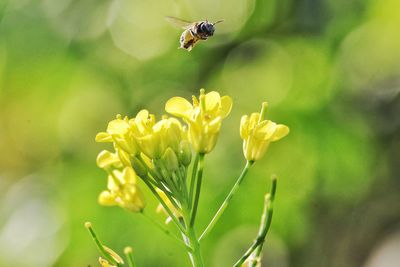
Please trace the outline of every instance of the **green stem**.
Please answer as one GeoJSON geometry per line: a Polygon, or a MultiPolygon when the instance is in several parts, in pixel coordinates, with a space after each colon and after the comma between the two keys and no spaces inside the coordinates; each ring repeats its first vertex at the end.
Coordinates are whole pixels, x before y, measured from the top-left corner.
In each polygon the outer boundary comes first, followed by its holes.
{"type": "Polygon", "coordinates": [[[140,155],[139,154],[138,158],[141,163],[146,167],[148,174],[153,178],[151,178],[147,175],[143,177],[139,176],[141,179],[145,179],[148,178],[148,180],[153,186],[157,187],[163,191],[174,206],[178,209],[179,209],[179,207],[175,200],[169,191],[163,183],[163,177],[159,175],[156,171],[152,169],[148,166],[140,155]]]}
{"type": "Polygon", "coordinates": [[[196,177],[197,177],[196,189],[195,193],[194,198],[190,220],[189,228],[193,226],[194,224],[197,212],[200,195],[202,180],[204,164],[204,155],[206,154],[199,154],[199,160],[196,177]]]}
{"type": "Polygon", "coordinates": [[[185,232],[186,231],[178,220],[168,206],[161,197],[156,191],[149,181],[146,180],[148,179],[142,179],[146,184],[147,186],[155,196],[160,203],[163,207],[174,222],[181,232],[185,232]]]}
{"type": "Polygon", "coordinates": [[[199,239],[199,241],[203,239],[212,229],[215,225],[226,208],[234,195],[239,188],[239,187],[247,173],[250,167],[253,163],[254,162],[247,161],[247,162],[241,174],[238,178],[236,182],[229,193],[208,225],[201,235],[199,239]]]}
{"type": "MultiPolygon", "coordinates": [[[[189,254],[190,259],[193,267],[203,267],[204,265],[202,257],[200,248],[200,244],[197,237],[193,226],[188,225],[186,228],[187,228],[187,232],[183,235],[184,241],[190,244],[190,245],[193,249],[189,254]]],[[[184,224],[187,225],[187,223],[190,219],[190,213],[188,209],[188,207],[184,207],[183,211],[184,219],[184,224]]]]}
{"type": "Polygon", "coordinates": [[[189,200],[190,205],[192,204],[193,200],[193,196],[194,188],[196,177],[196,172],[198,167],[199,159],[199,154],[196,154],[196,156],[193,165],[191,177],[190,184],[189,194],[190,202],[189,200]]]}
{"type": "Polygon", "coordinates": [[[175,240],[176,241],[181,245],[183,246],[189,251],[193,250],[191,247],[186,244],[180,239],[175,235],[169,231],[169,230],[164,227],[158,222],[154,220],[142,211],[141,213],[144,217],[145,218],[149,221],[154,225],[168,236],[175,240]]]}
{"type": "Polygon", "coordinates": [[[260,256],[261,254],[262,249],[264,242],[260,244],[256,249],[254,253],[254,257],[251,263],[250,267],[257,267],[258,263],[261,262],[260,256]]]}
{"type": "Polygon", "coordinates": [[[276,177],[272,177],[272,185],[270,193],[265,196],[265,199],[263,213],[261,220],[261,224],[259,230],[259,232],[256,239],[251,246],[239,260],[235,263],[234,267],[240,267],[257,248],[256,255],[256,261],[259,256],[267,234],[269,230],[272,221],[273,209],[273,203],[275,196],[276,191],[277,181],[276,177]]]}
{"type": "Polygon", "coordinates": [[[106,251],[103,245],[98,238],[97,235],[94,230],[91,223],[86,221],[85,226],[87,228],[99,251],[105,259],[113,264],[115,264],[118,266],[120,266],[118,262],[106,251]]]}
{"type": "Polygon", "coordinates": [[[147,166],[147,165],[141,156],[139,154],[138,158],[141,163],[146,167],[148,174],[145,176],[139,176],[142,180],[144,179],[148,179],[148,180],[153,186],[157,187],[163,191],[174,206],[178,209],[179,209],[179,207],[169,191],[165,186],[163,183],[163,181],[162,177],[160,177],[158,173],[157,173],[153,170],[147,166]],[[149,173],[150,175],[150,176],[148,175],[149,173]]]}
{"type": "Polygon", "coordinates": [[[190,251],[193,267],[202,267],[204,266],[202,257],[201,255],[200,244],[197,238],[193,227],[191,226],[189,226],[187,234],[187,238],[188,238],[190,243],[193,248],[193,250],[191,253],[190,251]]]}

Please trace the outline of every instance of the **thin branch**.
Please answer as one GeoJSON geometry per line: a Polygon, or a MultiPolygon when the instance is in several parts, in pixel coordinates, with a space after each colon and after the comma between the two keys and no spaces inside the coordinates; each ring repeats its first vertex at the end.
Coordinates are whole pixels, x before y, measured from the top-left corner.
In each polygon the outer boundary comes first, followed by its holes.
{"type": "Polygon", "coordinates": [[[261,249],[265,241],[266,236],[270,227],[272,221],[273,209],[273,202],[275,197],[277,182],[276,176],[272,176],[272,185],[270,193],[265,195],[265,198],[262,218],[261,219],[261,223],[258,234],[255,240],[251,246],[239,260],[235,263],[234,267],[240,267],[250,256],[259,246],[261,248],[257,252],[258,254],[261,253],[261,249]]]}
{"type": "Polygon", "coordinates": [[[230,201],[236,192],[239,188],[240,185],[247,173],[252,164],[253,163],[248,161],[243,169],[241,174],[238,178],[228,195],[226,197],[224,201],[219,208],[208,225],[200,236],[199,241],[203,238],[210,232],[217,222],[227,207],[230,201]]]}

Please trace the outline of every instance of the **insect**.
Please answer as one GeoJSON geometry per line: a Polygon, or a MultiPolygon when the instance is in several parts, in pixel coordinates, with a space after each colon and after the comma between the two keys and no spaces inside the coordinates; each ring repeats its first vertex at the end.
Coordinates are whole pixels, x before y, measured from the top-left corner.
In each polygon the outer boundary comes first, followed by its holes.
{"type": "Polygon", "coordinates": [[[184,30],[180,37],[180,48],[185,49],[190,52],[199,40],[206,40],[214,34],[215,29],[215,25],[224,21],[225,20],[219,20],[212,23],[207,20],[202,21],[192,22],[180,19],[173,17],[167,16],[166,19],[174,25],[184,29],[184,30]]]}

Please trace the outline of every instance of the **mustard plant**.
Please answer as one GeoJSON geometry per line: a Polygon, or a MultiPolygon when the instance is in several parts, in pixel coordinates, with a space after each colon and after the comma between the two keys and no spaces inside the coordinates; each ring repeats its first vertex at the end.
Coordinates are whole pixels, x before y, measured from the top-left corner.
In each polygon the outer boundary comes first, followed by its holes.
{"type": "MultiPolygon", "coordinates": [[[[106,131],[96,134],[96,141],[111,143],[114,151],[102,150],[97,157],[97,165],[107,173],[107,185],[105,190],[100,193],[98,201],[103,206],[118,206],[130,212],[141,214],[167,235],[173,238],[187,251],[192,267],[203,267],[204,263],[200,242],[214,227],[234,196],[251,167],[264,156],[271,142],[277,141],[289,134],[289,127],[266,119],[267,103],[262,103],[261,112],[243,116],[240,123],[240,136],[243,140],[243,152],[246,163],[241,173],[223,202],[202,232],[196,232],[195,227],[206,156],[213,151],[216,145],[223,120],[229,115],[232,108],[232,99],[228,96],[222,96],[216,91],[207,93],[201,88],[199,97],[192,96],[192,103],[181,97],[173,97],[166,102],[165,109],[169,115],[164,115],[157,121],[156,116],[143,109],[133,118],[118,116],[109,122],[106,131]],[[165,224],[173,223],[180,235],[176,235],[161,223],[149,217],[145,211],[146,202],[139,184],[140,179],[159,203],[156,210],[165,214],[165,224]]],[[[264,208],[259,232],[254,242],[234,266],[260,266],[260,255],[272,218],[272,207],[276,190],[276,178],[272,178],[272,191],[265,196],[264,208]]],[[[128,247],[124,250],[126,261],[100,241],[91,224],[85,223],[101,254],[99,261],[101,266],[135,266],[132,248],[128,247]]]]}

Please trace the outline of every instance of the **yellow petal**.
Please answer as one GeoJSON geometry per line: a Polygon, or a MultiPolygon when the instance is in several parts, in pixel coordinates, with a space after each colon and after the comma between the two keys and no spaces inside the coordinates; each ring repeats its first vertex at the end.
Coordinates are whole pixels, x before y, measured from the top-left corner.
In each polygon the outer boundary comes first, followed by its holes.
{"type": "Polygon", "coordinates": [[[205,95],[206,108],[206,111],[212,114],[218,115],[216,113],[220,106],[221,100],[220,94],[217,92],[213,91],[208,93],[205,95]]]}
{"type": "Polygon", "coordinates": [[[222,118],[224,118],[228,116],[231,111],[232,107],[232,99],[228,96],[224,96],[222,97],[221,98],[221,114],[220,114],[222,118]]]}
{"type": "Polygon", "coordinates": [[[166,128],[167,128],[167,121],[168,120],[164,119],[159,121],[152,127],[152,129],[154,133],[158,133],[162,131],[166,128]]]}
{"type": "Polygon", "coordinates": [[[131,165],[130,156],[127,152],[122,149],[118,149],[120,148],[116,149],[116,151],[120,160],[124,165],[129,166],[131,165]]]}
{"type": "Polygon", "coordinates": [[[137,185],[128,185],[125,191],[126,195],[127,193],[128,195],[126,198],[125,204],[127,204],[128,209],[134,212],[138,212],[142,211],[145,207],[146,205],[143,194],[140,189],[137,185]]]}
{"type": "Polygon", "coordinates": [[[136,120],[141,120],[139,121],[147,120],[148,116],[149,118],[149,113],[146,109],[142,109],[144,110],[139,111],[136,116],[135,119],[136,120]]]}
{"type": "Polygon", "coordinates": [[[104,206],[113,206],[117,204],[115,200],[115,196],[108,191],[105,191],[101,192],[98,198],[99,205],[100,204],[104,206]]]}
{"type": "Polygon", "coordinates": [[[122,173],[122,177],[125,183],[134,184],[137,182],[137,176],[133,169],[130,167],[125,167],[122,173]]]}
{"type": "Polygon", "coordinates": [[[106,150],[102,150],[97,157],[96,162],[99,168],[105,168],[120,163],[120,160],[118,156],[106,150]]]}
{"type": "Polygon", "coordinates": [[[129,129],[129,125],[127,121],[119,119],[115,119],[117,120],[110,121],[107,128],[107,132],[110,134],[125,134],[128,130],[129,129]]]}
{"type": "Polygon", "coordinates": [[[120,190],[120,188],[119,184],[121,184],[121,180],[120,182],[118,175],[120,175],[120,172],[116,171],[114,171],[114,173],[116,177],[114,177],[111,175],[108,176],[107,187],[107,189],[111,191],[112,192],[116,192],[120,190]]]}
{"type": "Polygon", "coordinates": [[[248,130],[249,122],[249,117],[247,115],[243,115],[241,118],[240,125],[240,135],[242,139],[247,139],[249,134],[249,128],[248,130]]]}
{"type": "Polygon", "coordinates": [[[211,121],[208,125],[207,132],[213,134],[217,133],[217,131],[218,133],[221,127],[222,118],[220,117],[216,117],[215,119],[211,121]]]}
{"type": "Polygon", "coordinates": [[[97,142],[112,142],[113,140],[110,134],[105,132],[101,132],[96,135],[95,140],[97,142]]]}
{"type": "Polygon", "coordinates": [[[288,134],[290,130],[289,129],[286,125],[278,124],[280,125],[277,125],[275,132],[272,138],[272,141],[277,141],[284,137],[288,134]]]}
{"type": "Polygon", "coordinates": [[[149,112],[147,110],[143,109],[137,114],[134,120],[134,125],[133,130],[136,130],[142,133],[142,132],[146,131],[147,125],[151,119],[150,116],[149,112]]]}
{"type": "Polygon", "coordinates": [[[113,140],[115,143],[116,144],[126,152],[129,154],[136,154],[137,152],[137,150],[134,138],[133,138],[132,134],[128,136],[125,136],[127,135],[121,137],[121,135],[113,134],[112,136],[113,140]]]}
{"type": "Polygon", "coordinates": [[[160,157],[159,153],[160,147],[159,148],[160,142],[160,138],[159,134],[155,133],[151,134],[138,138],[137,137],[137,141],[142,153],[143,153],[147,156],[152,159],[160,157]]]}
{"type": "Polygon", "coordinates": [[[253,113],[250,115],[249,122],[249,129],[254,129],[255,127],[258,123],[260,117],[260,113],[253,113]]]}
{"type": "Polygon", "coordinates": [[[263,121],[257,125],[256,126],[254,130],[254,136],[258,139],[260,139],[267,140],[272,138],[276,130],[277,126],[277,124],[273,122],[268,120],[269,121],[263,121]]]}
{"type": "Polygon", "coordinates": [[[166,102],[165,108],[166,112],[176,116],[186,118],[190,118],[191,112],[193,110],[193,106],[185,98],[179,97],[174,97],[170,99],[166,102]]]}

